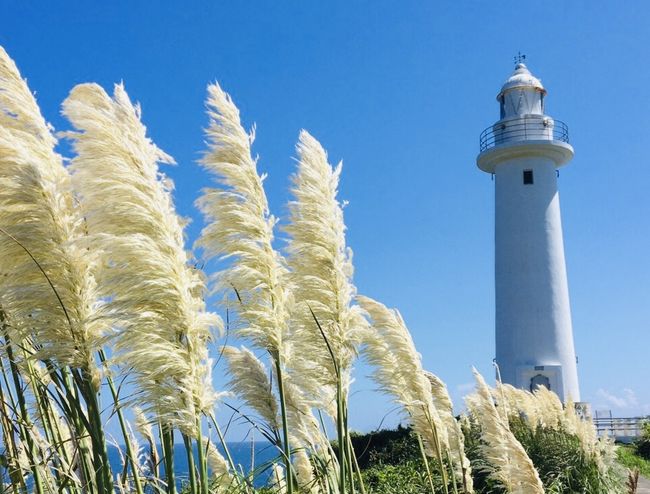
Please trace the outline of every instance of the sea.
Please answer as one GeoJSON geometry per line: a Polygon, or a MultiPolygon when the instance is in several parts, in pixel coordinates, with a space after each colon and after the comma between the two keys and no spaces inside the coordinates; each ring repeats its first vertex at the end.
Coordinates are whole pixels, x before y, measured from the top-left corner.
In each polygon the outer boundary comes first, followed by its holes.
{"type": "MultiPolygon", "coordinates": [[[[273,460],[278,459],[278,451],[271,443],[263,441],[247,442],[229,442],[227,445],[234,463],[240,471],[246,474],[254,472],[255,476],[254,486],[259,487],[265,485],[268,481],[271,471],[269,467],[273,460]]],[[[188,481],[189,472],[187,454],[183,444],[177,444],[174,448],[174,471],[179,488],[188,481]]],[[[109,444],[108,449],[109,461],[114,474],[123,470],[123,457],[125,449],[114,446],[109,444]]],[[[160,473],[164,475],[164,466],[160,465],[160,473]]],[[[218,449],[225,456],[223,448],[219,445],[218,449]]],[[[198,458],[195,446],[194,451],[194,459],[198,458]]],[[[158,449],[160,455],[160,447],[158,449]]]]}

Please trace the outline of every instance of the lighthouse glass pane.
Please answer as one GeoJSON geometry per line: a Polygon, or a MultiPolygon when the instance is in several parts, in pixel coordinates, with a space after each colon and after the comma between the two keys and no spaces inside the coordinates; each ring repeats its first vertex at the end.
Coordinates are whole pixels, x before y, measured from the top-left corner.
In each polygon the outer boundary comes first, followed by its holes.
{"type": "Polygon", "coordinates": [[[525,185],[529,185],[533,184],[533,171],[531,170],[524,170],[523,173],[523,184],[525,185]]]}

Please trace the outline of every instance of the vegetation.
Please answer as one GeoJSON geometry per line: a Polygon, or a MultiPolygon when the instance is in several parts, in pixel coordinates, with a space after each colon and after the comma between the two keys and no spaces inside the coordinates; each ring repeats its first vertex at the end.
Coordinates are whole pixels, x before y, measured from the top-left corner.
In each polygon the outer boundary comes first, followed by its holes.
{"type": "MultiPolygon", "coordinates": [[[[578,435],[568,432],[564,426],[550,427],[540,424],[533,428],[526,420],[516,414],[509,418],[509,426],[531,460],[547,493],[571,493],[575,492],[606,493],[626,492],[621,490],[625,474],[612,460],[605,466],[602,462],[607,460],[603,455],[591,455],[585,450],[583,442],[578,435]]],[[[393,431],[380,431],[353,438],[367,485],[377,492],[391,492],[391,487],[408,478],[404,492],[427,492],[427,481],[423,473],[425,469],[418,451],[417,438],[411,429],[401,427],[393,431]]],[[[478,422],[468,421],[464,430],[466,451],[473,468],[473,484],[476,493],[504,493],[509,491],[489,476],[491,468],[482,450],[485,445],[478,422]]],[[[637,468],[641,462],[638,457],[631,458],[630,448],[618,448],[619,461],[629,468],[637,468]]],[[[442,488],[441,479],[437,478],[434,482],[439,493],[442,488]]]]}
{"type": "Polygon", "coordinates": [[[638,470],[640,474],[650,479],[650,461],[636,454],[634,446],[630,445],[620,445],[617,449],[617,458],[621,465],[632,471],[638,470]]]}
{"type": "Polygon", "coordinates": [[[640,438],[636,441],[634,445],[636,454],[642,457],[647,460],[650,460],[650,421],[646,421],[643,425],[642,434],[640,438]]]}
{"type": "Polygon", "coordinates": [[[480,492],[543,493],[590,487],[592,492],[618,492],[611,469],[611,445],[597,440],[590,424],[579,419],[570,403],[564,409],[556,396],[542,388],[532,394],[499,385],[492,390],[476,371],[477,392],[467,398],[469,416],[457,421],[445,384],[425,369],[400,312],[355,292],[351,251],[346,244],[342,205],[336,196],[342,165],[332,166],[322,145],[305,130],[299,134],[288,218],[284,221],[285,249],[276,248],[277,219],[271,214],[253,150],[254,131],[245,131],[233,100],[216,84],[208,85],[206,149],[200,164],[215,180],[212,188],[204,188],[197,202],[206,222],[196,246],[200,259],[185,245],[184,220],[175,213],[172,182],[159,168],[174,161],[148,138],[139,106],[132,103],[123,85],[116,85],[111,96],[97,84],[76,85],[61,107],[71,129],[57,135],[70,141],[72,157],[63,158],[57,151],[57,140],[15,64],[0,47],[0,339],[0,430],[4,447],[0,475],[11,493],[177,493],[179,482],[173,451],[180,442],[186,450],[189,473],[184,490],[191,494],[225,493],[332,494],[397,492],[465,493],[480,492]],[[348,401],[354,361],[360,356],[372,365],[376,385],[400,406],[411,429],[398,442],[367,456],[350,430],[348,401]],[[225,364],[230,379],[225,387],[246,406],[232,409],[275,447],[277,459],[249,473],[235,463],[214,412],[227,389],[216,389],[211,374],[217,358],[225,364]],[[108,460],[107,420],[113,416],[120,426],[123,464],[114,472],[108,460]],[[215,355],[209,349],[226,332],[233,332],[246,346],[219,346],[215,355]],[[221,297],[217,315],[204,301],[209,293],[221,297]],[[576,472],[560,472],[561,459],[569,457],[576,472]],[[254,479],[268,474],[269,484],[259,492],[254,479]],[[336,430],[335,448],[325,432],[336,430]],[[215,271],[208,274],[198,267],[205,263],[215,271]]]}

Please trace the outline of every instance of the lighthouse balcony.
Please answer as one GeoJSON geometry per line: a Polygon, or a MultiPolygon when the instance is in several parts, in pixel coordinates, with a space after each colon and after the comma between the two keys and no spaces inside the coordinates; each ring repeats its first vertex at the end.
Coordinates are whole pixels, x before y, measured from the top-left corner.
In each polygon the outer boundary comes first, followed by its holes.
{"type": "Polygon", "coordinates": [[[565,123],[543,115],[529,115],[512,119],[502,120],[484,130],[480,136],[480,152],[482,153],[492,148],[502,145],[508,145],[522,142],[523,141],[557,141],[569,144],[569,138],[568,127],[565,123]]]}

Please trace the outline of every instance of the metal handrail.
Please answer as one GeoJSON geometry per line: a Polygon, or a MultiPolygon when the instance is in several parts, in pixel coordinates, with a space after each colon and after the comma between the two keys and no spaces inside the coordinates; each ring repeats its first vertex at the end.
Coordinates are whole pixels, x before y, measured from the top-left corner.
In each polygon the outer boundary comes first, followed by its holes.
{"type": "Polygon", "coordinates": [[[644,423],[648,422],[649,418],[647,417],[599,417],[597,416],[593,418],[593,422],[599,435],[607,434],[608,436],[615,437],[641,437],[644,423]]]}
{"type": "Polygon", "coordinates": [[[519,120],[506,121],[492,125],[484,130],[480,135],[480,153],[498,145],[519,141],[530,140],[555,140],[569,143],[569,138],[568,127],[564,122],[547,117],[543,118],[536,117],[536,118],[525,117],[519,120]]]}

